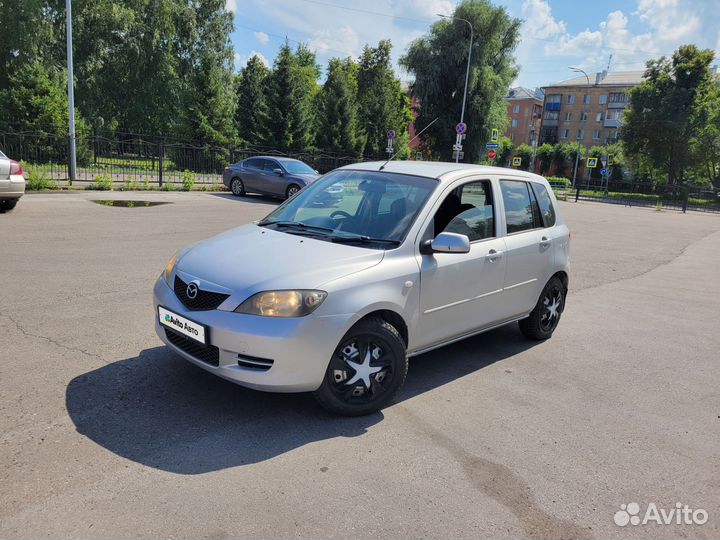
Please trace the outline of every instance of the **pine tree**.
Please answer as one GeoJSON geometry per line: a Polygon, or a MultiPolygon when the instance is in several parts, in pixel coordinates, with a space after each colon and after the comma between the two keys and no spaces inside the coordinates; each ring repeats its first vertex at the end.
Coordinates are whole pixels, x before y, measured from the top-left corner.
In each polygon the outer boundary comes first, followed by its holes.
{"type": "Polygon", "coordinates": [[[269,112],[265,92],[265,86],[270,73],[258,56],[252,56],[237,78],[237,106],[235,118],[236,127],[240,138],[251,145],[263,145],[267,143],[269,135],[269,112]]]}
{"type": "Polygon", "coordinates": [[[357,109],[357,83],[358,65],[349,58],[342,60],[334,58],[329,61],[327,75],[318,103],[318,132],[317,143],[320,148],[336,151],[352,155],[362,154],[362,138],[358,132],[357,109]]]}

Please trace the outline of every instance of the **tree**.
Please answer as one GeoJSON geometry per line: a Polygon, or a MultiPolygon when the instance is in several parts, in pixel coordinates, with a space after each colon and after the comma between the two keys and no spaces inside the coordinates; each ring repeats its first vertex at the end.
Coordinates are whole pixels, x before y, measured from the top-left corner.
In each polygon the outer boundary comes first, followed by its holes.
{"type": "Polygon", "coordinates": [[[697,165],[699,178],[705,178],[716,187],[720,188],[720,78],[716,78],[711,84],[710,89],[698,101],[695,114],[694,123],[699,126],[691,146],[697,165]]]}
{"type": "Polygon", "coordinates": [[[357,87],[358,65],[349,58],[342,60],[334,58],[329,61],[326,81],[322,89],[318,103],[317,117],[318,121],[317,143],[320,148],[330,149],[352,155],[362,154],[363,138],[359,132],[358,126],[357,87]]]}
{"type": "Polygon", "coordinates": [[[696,163],[696,156],[686,147],[701,127],[698,123],[699,116],[695,111],[710,88],[711,77],[709,67],[714,57],[711,50],[700,50],[694,45],[680,46],[670,60],[664,57],[648,62],[644,81],[630,91],[630,105],[624,115],[624,125],[621,132],[626,152],[633,156],[643,156],[666,171],[669,182],[673,184],[685,184],[687,169],[696,163]]]}
{"type": "MultiPolygon", "coordinates": [[[[464,144],[464,151],[467,161],[477,161],[493,128],[503,131],[507,124],[506,106],[503,98],[517,73],[513,53],[518,42],[521,20],[509,16],[505,8],[493,6],[489,0],[462,0],[451,16],[471,21],[476,39],[473,43],[465,120],[468,130],[464,144]]],[[[433,24],[429,34],[412,42],[407,53],[400,60],[401,65],[416,77],[411,89],[414,96],[418,98],[420,105],[415,125],[421,130],[436,118],[439,118],[427,131],[427,145],[444,160],[450,160],[455,139],[454,127],[459,121],[463,98],[470,29],[463,21],[445,19],[433,24]]]]}
{"type": "Polygon", "coordinates": [[[554,158],[555,152],[554,146],[547,143],[545,143],[537,148],[536,155],[537,160],[538,158],[540,169],[540,174],[545,174],[549,171],[554,158]]]}
{"type": "Polygon", "coordinates": [[[269,118],[269,111],[265,94],[265,85],[271,71],[265,66],[258,56],[254,55],[248,61],[237,78],[237,106],[235,118],[235,124],[240,138],[252,145],[263,145],[267,143],[269,134],[268,126],[269,118]]]}
{"type": "Polygon", "coordinates": [[[520,157],[522,161],[521,168],[527,170],[528,170],[531,162],[533,153],[533,149],[530,145],[526,144],[522,144],[516,149],[515,156],[520,157]]]}
{"type": "Polygon", "coordinates": [[[508,137],[503,137],[500,142],[500,145],[497,151],[497,156],[496,160],[497,166],[506,167],[509,163],[515,149],[512,141],[508,137]]]}
{"type": "Polygon", "coordinates": [[[365,153],[378,157],[384,151],[387,139],[387,131],[391,129],[396,131],[395,149],[399,157],[406,157],[408,153],[407,142],[408,144],[407,127],[412,118],[410,107],[410,101],[392,70],[390,56],[393,44],[388,40],[381,40],[375,48],[365,45],[359,61],[358,83],[359,109],[359,126],[364,138],[365,153]]]}
{"type": "Polygon", "coordinates": [[[295,55],[286,40],[276,57],[272,73],[268,79],[267,90],[267,100],[271,112],[269,126],[270,130],[271,144],[282,150],[303,149],[309,144],[312,133],[312,121],[309,115],[309,108],[314,96],[314,89],[308,84],[310,76],[316,72],[314,63],[310,66],[310,57],[307,50],[303,47],[298,48],[298,56],[295,55]]]}

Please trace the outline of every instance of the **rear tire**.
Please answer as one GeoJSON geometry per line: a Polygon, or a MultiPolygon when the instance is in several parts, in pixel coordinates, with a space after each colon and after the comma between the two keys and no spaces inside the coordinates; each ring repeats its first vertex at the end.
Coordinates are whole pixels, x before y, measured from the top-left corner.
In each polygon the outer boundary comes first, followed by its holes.
{"type": "Polygon", "coordinates": [[[562,282],[559,278],[553,277],[548,281],[541,294],[535,307],[528,317],[519,321],[519,327],[521,331],[527,338],[539,341],[549,339],[557,327],[565,304],[566,291],[562,282]]]}
{"type": "Polygon", "coordinates": [[[300,191],[301,187],[295,184],[292,184],[287,188],[286,193],[286,199],[288,199],[295,195],[296,193],[300,191]]]}
{"type": "Polygon", "coordinates": [[[313,394],[319,404],[332,413],[345,416],[359,416],[371,414],[383,408],[393,397],[405,381],[408,365],[405,343],[397,330],[387,322],[378,318],[368,318],[359,322],[348,331],[336,348],[328,365],[322,385],[313,394]]]}
{"type": "Polygon", "coordinates": [[[9,211],[15,208],[18,202],[18,199],[8,199],[10,200],[6,200],[0,201],[0,211],[4,212],[9,211]]]}
{"type": "Polygon", "coordinates": [[[230,183],[230,188],[233,195],[238,196],[245,196],[245,190],[243,181],[237,177],[233,177],[230,183]]]}

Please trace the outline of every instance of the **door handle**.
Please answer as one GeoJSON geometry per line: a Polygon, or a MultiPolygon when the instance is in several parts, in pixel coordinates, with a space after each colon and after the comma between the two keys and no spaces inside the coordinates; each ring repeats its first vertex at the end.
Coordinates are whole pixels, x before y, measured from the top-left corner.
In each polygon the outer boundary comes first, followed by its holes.
{"type": "Polygon", "coordinates": [[[493,262],[497,260],[502,258],[504,252],[500,251],[496,251],[495,249],[491,249],[486,257],[489,261],[493,262]]]}
{"type": "Polygon", "coordinates": [[[540,246],[545,247],[551,246],[552,240],[545,236],[544,235],[541,239],[540,246]]]}

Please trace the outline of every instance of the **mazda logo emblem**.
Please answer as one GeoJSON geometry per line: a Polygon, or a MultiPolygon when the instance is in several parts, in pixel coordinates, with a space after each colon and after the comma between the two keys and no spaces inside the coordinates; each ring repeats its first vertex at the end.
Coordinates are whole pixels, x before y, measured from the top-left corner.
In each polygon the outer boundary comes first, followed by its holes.
{"type": "Polygon", "coordinates": [[[192,300],[193,300],[197,297],[198,291],[198,286],[196,283],[192,282],[188,284],[186,291],[187,297],[192,300]]]}

